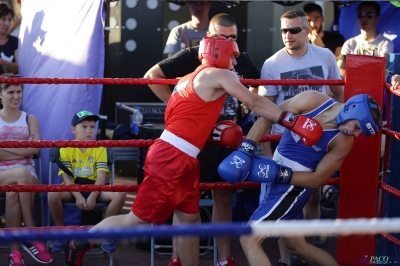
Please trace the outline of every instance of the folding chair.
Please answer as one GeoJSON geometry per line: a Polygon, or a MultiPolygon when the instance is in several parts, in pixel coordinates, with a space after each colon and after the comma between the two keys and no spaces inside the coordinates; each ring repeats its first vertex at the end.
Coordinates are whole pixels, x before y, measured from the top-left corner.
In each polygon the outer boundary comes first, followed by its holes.
{"type": "MultiPolygon", "coordinates": [[[[113,148],[107,148],[107,162],[111,167],[111,171],[110,169],[111,174],[110,183],[112,186],[114,183],[115,159],[114,151],[113,148]]],[[[49,164],[49,183],[51,186],[52,182],[52,167],[53,163],[55,163],[58,158],[55,157],[60,154],[59,153],[59,149],[61,148],[55,147],[54,147],[50,149],[49,158],[50,163],[49,164]]],[[[110,204],[107,202],[96,202],[96,206],[95,208],[103,210],[110,204]]],[[[88,252],[87,255],[107,255],[107,252],[103,251],[100,247],[101,252],[88,252]]],[[[76,203],[74,202],[63,202],[63,207],[72,207],[72,208],[76,207],[76,203]]],[[[110,252],[109,255],[110,262],[110,266],[113,266],[113,252],[110,252]]],[[[48,213],[48,225],[51,225],[51,215],[49,210],[48,213]]],[[[62,253],[59,254],[63,254],[63,251],[62,253]]]]}
{"type": "MultiPolygon", "coordinates": [[[[155,254],[162,255],[172,255],[172,245],[164,244],[156,244],[156,240],[155,237],[151,237],[150,249],[151,255],[151,266],[155,266],[154,265],[155,254]],[[171,249],[171,251],[166,251],[166,249],[171,249]]],[[[214,265],[217,265],[217,252],[216,241],[215,237],[208,236],[207,240],[207,244],[203,245],[200,244],[199,249],[199,255],[207,255],[212,249],[214,252],[214,265]]],[[[203,212],[206,216],[210,223],[212,218],[209,209],[213,207],[213,199],[200,199],[199,206],[200,214],[203,212]]],[[[156,224],[151,224],[154,225],[156,224]]]]}

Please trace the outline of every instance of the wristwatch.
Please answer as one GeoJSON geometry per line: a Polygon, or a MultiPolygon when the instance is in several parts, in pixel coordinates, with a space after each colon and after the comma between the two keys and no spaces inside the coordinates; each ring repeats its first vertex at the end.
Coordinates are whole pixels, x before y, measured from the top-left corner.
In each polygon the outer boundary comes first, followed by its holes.
{"type": "Polygon", "coordinates": [[[249,109],[247,107],[243,102],[241,105],[241,106],[243,109],[244,114],[248,115],[247,114],[249,113],[249,109]]]}

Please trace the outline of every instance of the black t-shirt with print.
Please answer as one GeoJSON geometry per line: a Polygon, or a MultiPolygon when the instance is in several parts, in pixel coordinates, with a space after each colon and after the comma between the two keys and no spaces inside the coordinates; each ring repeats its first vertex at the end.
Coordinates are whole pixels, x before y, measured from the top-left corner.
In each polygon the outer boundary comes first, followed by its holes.
{"type": "MultiPolygon", "coordinates": [[[[10,62],[16,62],[15,54],[15,50],[19,49],[18,48],[18,38],[14,36],[8,35],[8,39],[6,43],[4,45],[0,45],[0,55],[3,60],[10,62]]],[[[2,65],[0,68],[0,74],[7,72],[11,72],[7,69],[4,69],[4,67],[2,65]]]]}
{"type": "Polygon", "coordinates": [[[322,40],[324,43],[326,48],[330,49],[334,54],[337,47],[342,47],[345,41],[344,37],[341,34],[327,31],[325,31],[324,34],[323,38],[322,36],[322,40]]]}

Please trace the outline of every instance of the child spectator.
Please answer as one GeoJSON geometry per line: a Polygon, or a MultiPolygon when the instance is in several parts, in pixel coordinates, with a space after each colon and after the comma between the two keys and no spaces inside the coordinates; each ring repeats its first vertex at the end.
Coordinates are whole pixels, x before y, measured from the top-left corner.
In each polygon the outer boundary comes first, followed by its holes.
{"type": "MultiPolygon", "coordinates": [[[[109,171],[107,165],[107,151],[105,147],[89,148],[76,148],[69,147],[60,149],[60,161],[74,176],[70,176],[60,168],[58,175],[62,177],[64,184],[93,184],[104,185],[106,181],[106,176],[109,171]]],[[[64,226],[63,202],[75,201],[77,207],[83,211],[90,211],[94,209],[97,201],[104,202],[110,202],[105,212],[104,218],[119,214],[125,202],[126,192],[48,192],[48,199],[49,209],[56,226],[64,226]]],[[[84,110],[74,114],[71,123],[71,131],[76,136],[74,140],[93,140],[95,133],[95,123],[99,120],[99,116],[95,115],[88,111],[84,110]]],[[[64,251],[64,241],[54,241],[51,248],[53,252],[58,253],[64,251]]],[[[113,252],[116,248],[113,241],[107,241],[102,243],[101,248],[107,252],[113,252]]]]}

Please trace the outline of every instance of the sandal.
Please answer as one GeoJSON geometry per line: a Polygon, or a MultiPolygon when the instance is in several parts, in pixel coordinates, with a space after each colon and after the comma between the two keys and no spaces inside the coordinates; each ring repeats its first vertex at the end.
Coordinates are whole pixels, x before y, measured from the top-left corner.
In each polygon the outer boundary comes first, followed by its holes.
{"type": "Polygon", "coordinates": [[[332,185],[329,185],[328,188],[325,189],[325,193],[324,190],[325,185],[321,187],[321,191],[320,204],[324,206],[332,206],[333,203],[336,198],[339,192],[338,188],[332,185]]]}

